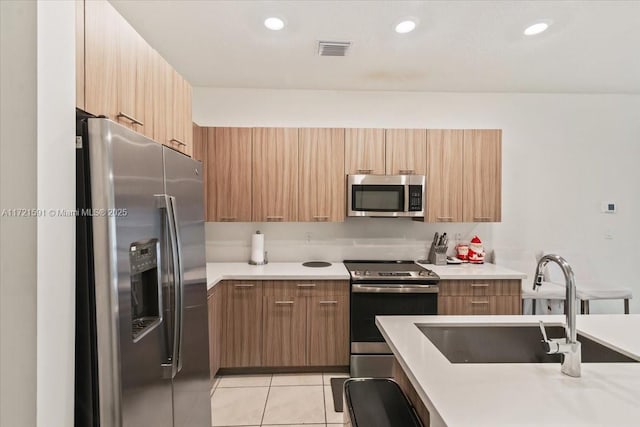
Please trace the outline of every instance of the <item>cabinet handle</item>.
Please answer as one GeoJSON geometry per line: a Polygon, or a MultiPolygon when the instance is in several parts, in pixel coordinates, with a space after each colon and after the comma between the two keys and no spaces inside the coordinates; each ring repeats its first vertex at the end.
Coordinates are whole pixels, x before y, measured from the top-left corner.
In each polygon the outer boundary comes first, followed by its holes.
{"type": "Polygon", "coordinates": [[[322,305],[333,305],[337,304],[337,301],[333,300],[335,301],[320,301],[319,303],[322,305]]]}
{"type": "Polygon", "coordinates": [[[144,123],[141,122],[130,115],[127,114],[122,112],[118,112],[117,117],[118,118],[124,118],[130,121],[135,124],[137,124],[141,126],[144,126],[144,123]]]}
{"type": "Polygon", "coordinates": [[[398,170],[399,174],[404,175],[411,175],[415,173],[416,172],[412,169],[407,169],[403,170],[398,170]]]}
{"type": "Polygon", "coordinates": [[[359,169],[356,171],[360,174],[370,174],[372,171],[372,169],[359,169]]]}
{"type": "Polygon", "coordinates": [[[485,283],[473,283],[469,285],[472,287],[482,287],[484,288],[489,287],[489,284],[485,283]]]}
{"type": "Polygon", "coordinates": [[[453,217],[437,217],[437,219],[438,221],[449,222],[453,220],[453,217]]]}
{"type": "Polygon", "coordinates": [[[236,217],[220,217],[220,221],[223,222],[232,222],[236,220],[236,217]]]}
{"type": "Polygon", "coordinates": [[[282,216],[267,216],[266,218],[267,222],[274,222],[283,221],[284,217],[282,216]]]}
{"type": "Polygon", "coordinates": [[[278,305],[293,305],[294,303],[294,301],[275,301],[275,304],[278,305]]]}
{"type": "Polygon", "coordinates": [[[487,221],[487,222],[492,220],[492,217],[484,217],[474,216],[474,220],[476,221],[483,222],[487,221]]]}
{"type": "Polygon", "coordinates": [[[471,303],[472,304],[480,304],[484,305],[485,304],[489,304],[489,301],[476,301],[472,300],[471,303]]]}
{"type": "Polygon", "coordinates": [[[170,142],[174,142],[179,144],[183,146],[186,146],[186,144],[180,140],[179,140],[175,138],[171,138],[170,141],[170,142]]]}
{"type": "Polygon", "coordinates": [[[250,288],[255,287],[255,284],[234,284],[234,287],[239,288],[250,288]]]}
{"type": "Polygon", "coordinates": [[[329,217],[327,216],[313,216],[313,219],[316,221],[320,222],[324,222],[328,221],[329,217]]]}
{"type": "Polygon", "coordinates": [[[298,282],[297,287],[302,288],[309,288],[314,287],[317,285],[314,283],[299,283],[298,282]]]}

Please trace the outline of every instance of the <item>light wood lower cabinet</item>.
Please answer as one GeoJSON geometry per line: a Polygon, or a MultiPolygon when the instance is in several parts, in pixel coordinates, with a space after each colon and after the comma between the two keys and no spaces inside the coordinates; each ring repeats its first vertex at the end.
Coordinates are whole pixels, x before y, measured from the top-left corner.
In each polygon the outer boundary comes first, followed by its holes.
{"type": "Polygon", "coordinates": [[[328,296],[314,296],[308,299],[307,325],[308,329],[307,364],[311,366],[344,366],[349,364],[349,294],[328,296]]]}
{"type": "Polygon", "coordinates": [[[302,297],[272,296],[264,296],[263,301],[263,366],[304,366],[306,362],[306,332],[305,328],[307,320],[306,298],[302,297]]]}
{"type": "Polygon", "coordinates": [[[521,314],[521,280],[444,280],[439,283],[438,308],[438,314],[445,315],[514,315],[521,314]]]}
{"type": "MultiPolygon", "coordinates": [[[[256,368],[348,366],[349,362],[349,282],[341,280],[318,280],[242,281],[224,281],[213,289],[220,288],[220,321],[216,327],[221,330],[221,343],[220,368],[256,368]]],[[[216,321],[210,317],[210,324],[216,321]]]]}
{"type": "Polygon", "coordinates": [[[262,283],[258,281],[233,281],[223,282],[223,311],[221,368],[238,367],[258,367],[262,365],[262,324],[263,320],[262,311],[263,304],[262,297],[262,283]]]}
{"type": "Polygon", "coordinates": [[[212,380],[220,367],[221,349],[222,338],[221,334],[222,330],[222,286],[218,285],[209,290],[207,299],[208,309],[209,343],[210,369],[210,375],[212,380]]]}

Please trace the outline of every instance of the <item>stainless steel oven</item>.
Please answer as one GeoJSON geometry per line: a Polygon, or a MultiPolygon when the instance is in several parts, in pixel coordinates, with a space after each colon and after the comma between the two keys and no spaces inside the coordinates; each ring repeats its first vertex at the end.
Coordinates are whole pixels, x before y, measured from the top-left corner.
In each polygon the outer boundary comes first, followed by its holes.
{"type": "Polygon", "coordinates": [[[423,217],[425,210],[425,185],[426,179],[424,175],[348,175],[347,212],[348,216],[398,217],[423,217]]]}
{"type": "Polygon", "coordinates": [[[350,324],[350,343],[351,347],[350,368],[352,377],[388,377],[392,376],[393,356],[383,337],[375,324],[375,317],[385,315],[431,315],[437,314],[438,275],[416,264],[412,261],[345,261],[345,265],[350,272],[351,280],[350,324]]]}

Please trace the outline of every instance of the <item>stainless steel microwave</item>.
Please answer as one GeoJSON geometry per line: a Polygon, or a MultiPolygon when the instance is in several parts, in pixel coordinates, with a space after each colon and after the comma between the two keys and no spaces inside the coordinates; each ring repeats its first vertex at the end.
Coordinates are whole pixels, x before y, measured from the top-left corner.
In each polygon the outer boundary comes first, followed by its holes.
{"type": "Polygon", "coordinates": [[[426,179],[424,175],[349,175],[347,193],[347,216],[391,217],[423,217],[425,209],[425,185],[426,179]]]}

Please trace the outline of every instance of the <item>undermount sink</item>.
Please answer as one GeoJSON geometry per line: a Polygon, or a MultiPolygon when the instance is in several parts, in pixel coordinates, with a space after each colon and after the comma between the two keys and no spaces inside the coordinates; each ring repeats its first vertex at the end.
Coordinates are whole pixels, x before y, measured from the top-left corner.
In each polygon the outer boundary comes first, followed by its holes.
{"type": "MultiPolygon", "coordinates": [[[[539,326],[471,326],[467,325],[455,326],[450,325],[436,326],[416,325],[420,330],[440,351],[451,363],[561,363],[562,354],[547,355],[543,346],[541,332],[539,326]]],[[[578,340],[582,345],[582,363],[626,363],[638,361],[578,334],[578,340]]],[[[565,337],[564,326],[546,326],[548,338],[561,338],[565,337]]]]}

